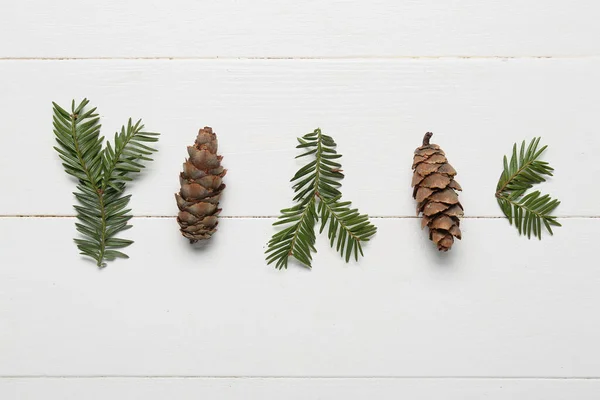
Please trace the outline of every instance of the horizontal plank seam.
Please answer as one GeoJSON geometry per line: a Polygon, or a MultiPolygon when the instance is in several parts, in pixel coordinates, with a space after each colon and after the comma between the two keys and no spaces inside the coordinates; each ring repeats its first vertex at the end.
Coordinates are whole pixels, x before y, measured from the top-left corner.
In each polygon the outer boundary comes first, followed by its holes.
{"type": "Polygon", "coordinates": [[[322,60],[326,61],[331,60],[437,60],[516,60],[524,59],[545,60],[571,60],[594,59],[600,57],[599,55],[563,56],[544,55],[522,56],[497,55],[481,56],[454,55],[444,56],[371,56],[352,55],[348,56],[332,56],[328,57],[318,56],[289,56],[285,57],[281,56],[247,57],[232,57],[228,56],[224,57],[216,56],[180,57],[172,56],[120,57],[0,57],[0,61],[94,61],[111,60],[118,61],[141,60],[162,60],[183,61],[206,60],[220,60],[224,61],[241,60],[322,60]]]}
{"type": "Polygon", "coordinates": [[[599,376],[583,376],[579,377],[559,376],[492,376],[383,376],[275,376],[238,376],[234,375],[228,376],[176,375],[34,375],[30,376],[26,375],[6,375],[0,377],[0,379],[10,380],[15,379],[202,379],[225,380],[231,379],[250,380],[303,380],[307,379],[316,380],[343,380],[347,379],[362,380],[452,380],[552,380],[556,381],[567,380],[600,380],[599,376]]]}
{"type": "MultiPolygon", "coordinates": [[[[67,219],[76,218],[76,215],[46,214],[0,214],[0,218],[10,219],[19,218],[43,219],[44,218],[63,218],[67,219]]],[[[275,215],[255,216],[247,215],[245,216],[219,216],[220,219],[276,219],[279,217],[275,215]]],[[[368,218],[377,219],[417,219],[422,217],[413,216],[371,215],[368,218]]],[[[133,218],[142,219],[167,219],[176,218],[176,215],[134,215],[133,218]]],[[[600,216],[596,215],[569,215],[565,216],[557,216],[557,219],[600,219],[600,216]]],[[[464,216],[463,219],[505,219],[505,217],[503,216],[480,215],[482,216],[464,216]]]]}

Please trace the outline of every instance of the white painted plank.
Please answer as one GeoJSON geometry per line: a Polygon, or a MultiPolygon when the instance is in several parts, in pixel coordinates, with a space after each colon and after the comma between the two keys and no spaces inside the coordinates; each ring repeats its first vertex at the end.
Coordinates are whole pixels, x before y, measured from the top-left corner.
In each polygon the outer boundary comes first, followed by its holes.
{"type": "Polygon", "coordinates": [[[510,151],[513,142],[541,134],[550,148],[545,158],[557,169],[554,181],[539,187],[564,201],[557,211],[559,215],[600,215],[597,185],[590,184],[590,177],[600,176],[600,164],[596,159],[600,138],[597,134],[598,105],[596,98],[600,88],[600,59],[588,60],[397,60],[393,61],[251,60],[225,61],[0,61],[0,76],[11,77],[0,81],[0,108],[5,111],[0,121],[0,180],[3,184],[0,214],[71,214],[73,183],[66,176],[52,147],[51,100],[68,105],[71,99],[87,96],[100,109],[105,135],[110,136],[129,117],[143,117],[149,129],[163,132],[156,161],[134,187],[132,205],[137,215],[175,215],[174,193],[178,188],[178,173],[199,126],[212,125],[218,133],[225,166],[229,169],[222,215],[247,216],[273,215],[291,203],[292,194],[288,181],[303,161],[296,161],[295,138],[319,126],[337,139],[347,177],[343,183],[346,196],[371,215],[415,215],[410,186],[412,154],[427,130],[435,132],[434,141],[442,145],[459,174],[457,178],[465,190],[461,197],[468,215],[501,215],[493,194],[502,166],[502,156],[510,151]]]}
{"type": "Polygon", "coordinates": [[[0,15],[0,37],[11,38],[0,42],[0,57],[272,57],[417,56],[568,56],[599,55],[600,43],[592,39],[600,35],[597,19],[600,7],[595,0],[547,1],[495,0],[483,2],[476,0],[447,1],[433,0],[351,0],[321,1],[267,0],[245,1],[175,0],[171,1],[107,0],[101,2],[23,0],[3,3],[0,15]]]}
{"type": "Polygon", "coordinates": [[[400,395],[415,400],[429,400],[433,398],[442,398],[446,400],[501,400],[505,399],[520,400],[562,400],[570,398],[581,400],[596,400],[600,387],[599,380],[556,380],[474,379],[303,379],[225,378],[221,379],[207,378],[162,379],[136,378],[125,379],[119,378],[83,379],[50,378],[46,379],[0,379],[0,396],[6,400],[74,400],[137,399],[154,400],[175,399],[182,400],[208,398],[212,400],[259,399],[269,400],[274,399],[299,400],[328,399],[361,400],[369,398],[396,400],[400,395]]]}
{"type": "Polygon", "coordinates": [[[100,272],[92,263],[80,259],[70,239],[75,231],[71,218],[0,218],[0,322],[0,376],[241,376],[334,377],[420,376],[441,377],[600,377],[600,317],[598,312],[600,272],[595,261],[599,219],[565,219],[559,234],[541,241],[519,238],[502,219],[465,219],[463,240],[448,254],[439,254],[420,231],[417,219],[377,219],[379,233],[366,248],[366,257],[358,264],[345,265],[320,236],[312,272],[295,266],[283,272],[264,264],[263,247],[273,231],[270,219],[223,219],[220,232],[207,247],[193,248],[180,236],[174,219],[136,219],[129,233],[137,242],[127,251],[132,259],[116,261],[100,272]]]}

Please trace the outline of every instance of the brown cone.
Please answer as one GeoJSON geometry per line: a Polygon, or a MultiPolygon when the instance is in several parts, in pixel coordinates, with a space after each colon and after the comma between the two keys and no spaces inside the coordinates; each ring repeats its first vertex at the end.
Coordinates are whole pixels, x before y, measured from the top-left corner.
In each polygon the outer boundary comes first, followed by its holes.
{"type": "Polygon", "coordinates": [[[220,197],[225,186],[222,182],[222,178],[227,172],[221,165],[222,156],[217,155],[218,143],[216,136],[211,127],[206,127],[200,130],[193,146],[188,146],[189,157],[183,165],[183,171],[180,175],[181,191],[175,194],[178,207],[180,211],[177,220],[180,226],[182,235],[189,239],[191,243],[210,238],[215,233],[218,222],[217,217],[221,210],[218,206],[220,197]]]}
{"type": "Polygon", "coordinates": [[[423,145],[415,150],[413,165],[414,172],[412,181],[413,191],[413,196],[417,201],[417,215],[423,214],[422,227],[428,226],[430,231],[430,238],[437,246],[439,251],[448,251],[454,243],[454,237],[461,240],[460,222],[459,218],[463,216],[463,209],[456,192],[462,190],[460,186],[454,179],[456,172],[448,162],[443,151],[438,145],[429,143],[432,133],[428,131],[423,140],[423,145]]]}

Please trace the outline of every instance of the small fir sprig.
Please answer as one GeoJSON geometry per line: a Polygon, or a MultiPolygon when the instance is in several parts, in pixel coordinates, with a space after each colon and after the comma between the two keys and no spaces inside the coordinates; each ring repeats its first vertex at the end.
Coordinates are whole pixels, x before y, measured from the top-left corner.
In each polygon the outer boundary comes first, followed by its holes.
{"type": "Polygon", "coordinates": [[[73,100],[70,113],[53,102],[53,120],[54,132],[58,146],[54,148],[59,154],[66,172],[78,179],[77,190],[74,194],[79,204],[74,206],[77,218],[76,229],[85,237],[74,239],[82,255],[88,256],[94,259],[99,267],[105,267],[105,261],[111,261],[118,257],[129,258],[126,254],[118,250],[131,245],[133,241],[115,237],[118,233],[132,227],[128,223],[132,216],[127,208],[131,195],[122,195],[127,181],[131,181],[134,174],[139,173],[144,166],[141,162],[152,161],[148,156],[157,151],[146,144],[158,140],[158,133],[145,132],[141,119],[133,125],[131,120],[114,137],[114,144],[107,142],[103,149],[104,137],[100,136],[99,118],[95,108],[85,109],[89,102],[86,98],[78,106],[73,100]]]}
{"type": "Polygon", "coordinates": [[[307,267],[311,269],[312,253],[316,252],[315,243],[316,239],[315,228],[317,221],[321,219],[320,234],[326,227],[331,246],[348,262],[353,253],[356,260],[363,254],[362,243],[368,241],[376,232],[377,228],[369,222],[368,216],[350,208],[351,202],[341,200],[340,183],[344,176],[341,171],[341,164],[335,161],[342,156],[335,151],[336,144],[332,137],[323,134],[319,128],[299,139],[297,148],[304,149],[304,153],[295,158],[312,157],[311,161],[299,170],[291,180],[294,184],[293,188],[296,194],[293,200],[299,203],[291,208],[281,210],[281,215],[273,226],[285,225],[284,229],[274,234],[268,244],[266,260],[268,264],[274,263],[277,269],[287,268],[289,258],[293,257],[307,267]]]}
{"type": "Polygon", "coordinates": [[[551,226],[561,226],[554,216],[549,215],[560,204],[559,200],[553,199],[548,195],[542,195],[539,190],[525,194],[534,185],[545,181],[544,176],[552,176],[553,169],[547,162],[539,160],[540,156],[548,146],[537,149],[541,138],[533,138],[528,147],[523,140],[518,153],[516,143],[514,144],[510,163],[504,155],[504,169],[497,185],[496,197],[499,205],[511,225],[514,223],[520,234],[542,238],[542,224],[551,235],[553,232],[551,226]]]}

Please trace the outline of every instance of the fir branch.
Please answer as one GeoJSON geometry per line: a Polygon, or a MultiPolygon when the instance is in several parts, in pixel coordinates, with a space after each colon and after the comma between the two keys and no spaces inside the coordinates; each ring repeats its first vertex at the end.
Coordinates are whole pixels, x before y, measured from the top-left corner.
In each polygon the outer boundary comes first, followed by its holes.
{"type": "Polygon", "coordinates": [[[53,119],[54,133],[59,146],[54,148],[59,154],[66,172],[78,179],[77,192],[73,193],[80,204],[74,206],[77,212],[78,221],[75,226],[84,238],[75,240],[81,254],[93,258],[99,267],[105,266],[105,261],[111,261],[118,257],[129,258],[119,250],[130,245],[132,241],[115,237],[118,233],[131,227],[128,223],[132,216],[127,208],[131,195],[124,196],[125,183],[131,180],[131,174],[139,172],[145,167],[139,161],[152,161],[147,156],[156,150],[143,144],[158,141],[157,133],[144,132],[140,120],[133,126],[131,120],[115,136],[114,146],[108,143],[103,150],[102,143],[104,138],[100,136],[100,127],[98,115],[94,113],[96,109],[84,111],[89,101],[85,98],[76,108],[73,100],[70,113],[53,102],[54,115],[53,119]]]}
{"type": "Polygon", "coordinates": [[[528,145],[523,141],[518,152],[516,143],[514,144],[510,163],[505,155],[503,160],[504,168],[497,186],[496,197],[499,205],[511,225],[514,223],[519,233],[527,235],[530,239],[532,235],[541,239],[542,235],[542,223],[550,234],[554,234],[550,226],[561,226],[554,216],[549,215],[561,202],[547,195],[543,195],[538,191],[525,194],[534,185],[545,181],[544,176],[552,176],[554,169],[546,162],[538,159],[548,146],[538,149],[540,137],[533,139],[528,145]]]}
{"type": "Polygon", "coordinates": [[[331,247],[336,249],[348,262],[353,251],[357,260],[359,252],[363,255],[361,241],[367,241],[376,231],[376,227],[368,221],[368,216],[359,214],[356,209],[349,209],[351,202],[341,202],[340,182],[344,176],[341,171],[341,164],[335,161],[341,157],[335,150],[336,144],[332,137],[323,134],[319,128],[297,140],[300,144],[296,147],[305,151],[295,158],[313,156],[313,160],[298,170],[291,180],[295,194],[294,201],[300,202],[295,207],[281,210],[282,214],[273,226],[290,225],[274,235],[268,244],[266,261],[269,265],[274,262],[277,269],[287,268],[289,257],[295,258],[307,267],[311,268],[312,256],[311,252],[315,252],[315,224],[321,217],[321,233],[329,223],[328,235],[331,247]]]}
{"type": "Polygon", "coordinates": [[[300,204],[288,209],[281,210],[282,216],[272,225],[276,226],[278,225],[293,224],[274,235],[268,244],[269,247],[267,259],[268,265],[277,260],[275,267],[279,269],[283,268],[287,268],[289,257],[292,256],[309,268],[311,267],[312,256],[311,252],[316,252],[315,243],[316,239],[314,227],[318,217],[315,208],[315,197],[311,197],[307,203],[300,204]]]}
{"type": "Polygon", "coordinates": [[[157,142],[159,134],[142,131],[145,127],[139,119],[135,125],[131,125],[133,120],[129,119],[127,127],[123,126],[120,133],[115,133],[114,138],[114,150],[109,141],[103,154],[103,163],[104,167],[103,180],[103,190],[110,186],[116,190],[122,190],[125,182],[132,180],[130,174],[139,173],[145,166],[138,161],[154,161],[148,156],[157,151],[143,143],[157,142]]]}
{"type": "Polygon", "coordinates": [[[340,182],[344,177],[341,171],[341,164],[333,161],[342,157],[335,151],[336,144],[331,136],[322,134],[321,129],[316,129],[315,131],[302,137],[297,139],[299,143],[296,147],[300,149],[310,149],[295,158],[305,157],[314,154],[314,160],[309,163],[300,169],[291,180],[294,184],[293,188],[297,194],[293,200],[296,201],[306,202],[318,194],[323,197],[331,198],[341,196],[341,192],[337,189],[342,186],[340,182]]]}
{"type": "Polygon", "coordinates": [[[377,229],[369,220],[367,215],[359,213],[357,209],[349,209],[351,201],[341,202],[339,196],[333,199],[321,198],[319,205],[319,213],[321,220],[320,234],[322,233],[327,223],[329,223],[328,236],[330,240],[330,245],[333,249],[336,236],[337,238],[336,250],[342,254],[348,262],[354,250],[355,261],[358,261],[358,254],[364,256],[361,243],[367,241],[375,234],[377,229]]]}

